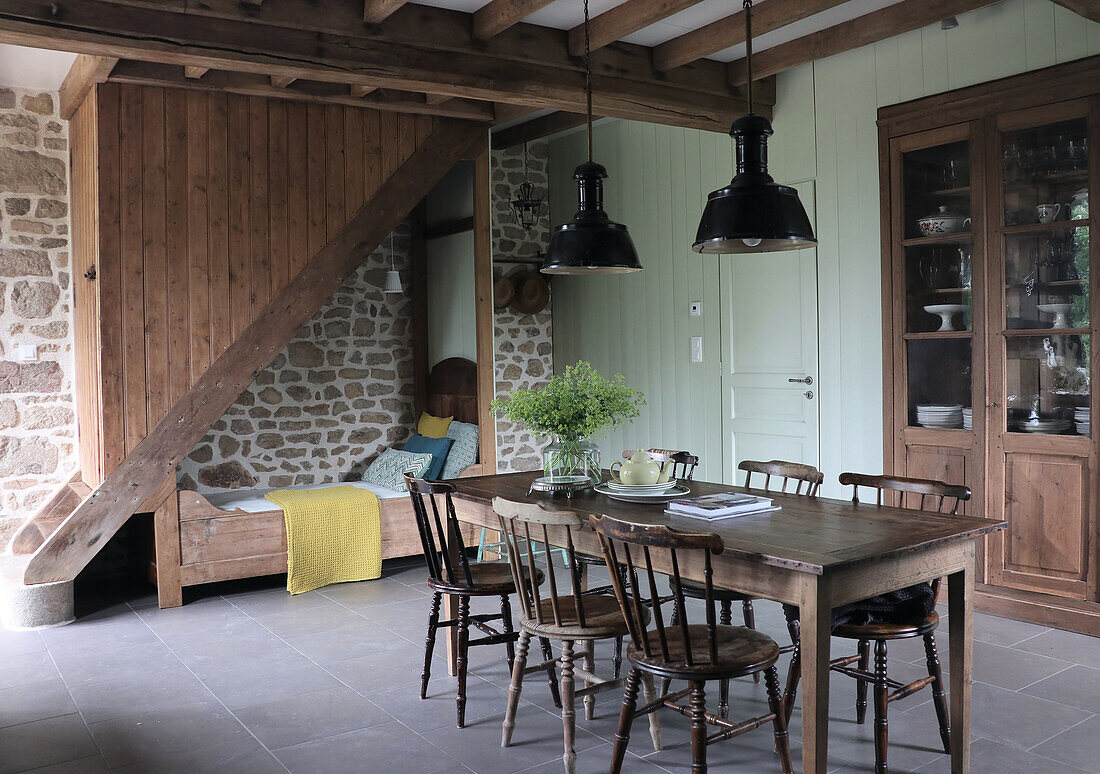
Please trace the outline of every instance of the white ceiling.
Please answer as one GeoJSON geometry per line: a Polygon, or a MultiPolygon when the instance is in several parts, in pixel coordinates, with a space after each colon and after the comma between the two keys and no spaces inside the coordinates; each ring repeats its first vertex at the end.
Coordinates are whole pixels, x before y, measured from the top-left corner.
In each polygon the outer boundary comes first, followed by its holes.
{"type": "Polygon", "coordinates": [[[75,59],[75,54],[9,45],[0,43],[0,86],[15,87],[36,90],[57,90],[75,59]]]}

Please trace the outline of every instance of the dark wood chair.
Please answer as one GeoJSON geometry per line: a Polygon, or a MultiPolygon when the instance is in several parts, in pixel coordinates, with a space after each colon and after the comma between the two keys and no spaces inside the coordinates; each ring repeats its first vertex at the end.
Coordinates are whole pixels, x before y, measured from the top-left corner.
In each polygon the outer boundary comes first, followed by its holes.
{"type": "Polygon", "coordinates": [[[606,516],[590,518],[609,566],[626,566],[626,581],[617,574],[611,575],[616,595],[627,624],[631,640],[627,655],[632,668],[626,682],[610,773],[620,773],[634,718],[670,708],[691,719],[692,774],[707,774],[707,746],[771,723],[783,774],[793,772],[785,717],[775,665],[781,652],[777,643],[765,634],[746,628],[718,623],[711,555],[723,552],[722,538],[712,533],[682,532],[663,525],[633,524],[606,516]],[[749,675],[763,671],[770,712],[738,723],[706,712],[706,682],[749,675]],[[704,577],[705,623],[690,623],[680,568],[704,577]],[[665,694],[637,708],[639,682],[644,674],[687,681],[690,687],[672,694],[665,694]],[[667,570],[678,623],[666,625],[658,598],[654,555],[667,560],[667,570]],[[641,600],[650,600],[654,628],[648,628],[648,612],[641,600]],[[708,724],[720,729],[708,736],[708,724]],[[687,705],[677,703],[688,696],[687,705]]]}
{"type": "MultiPolygon", "coordinates": [[[[457,635],[457,725],[464,728],[468,658],[468,649],[472,646],[505,644],[510,668],[513,663],[515,644],[519,636],[513,625],[509,596],[517,591],[508,563],[499,562],[470,562],[452,500],[455,487],[450,483],[426,481],[406,475],[405,479],[412,501],[433,596],[428,623],[420,697],[426,698],[436,637],[438,628],[455,627],[457,635]],[[470,615],[470,597],[500,597],[500,613],[470,615]],[[441,601],[445,593],[458,599],[458,616],[451,620],[439,620],[441,601]],[[471,640],[468,633],[471,625],[486,636],[471,640]],[[498,630],[488,624],[498,620],[502,623],[498,630]]],[[[555,703],[559,701],[553,663],[547,667],[548,678],[555,703]]],[[[527,576],[528,586],[541,584],[544,579],[540,571],[527,576]]],[[[551,658],[550,641],[542,639],[543,654],[551,658]]]]}
{"type": "MultiPolygon", "coordinates": [[[[834,623],[832,636],[857,641],[857,653],[832,660],[830,667],[834,671],[857,679],[856,719],[859,724],[865,723],[868,685],[872,687],[874,700],[875,774],[887,774],[888,705],[930,686],[944,752],[950,755],[950,736],[948,707],[934,633],[940,620],[934,608],[928,615],[913,619],[882,623],[834,623]],[[928,676],[903,684],[890,678],[887,669],[887,642],[916,637],[923,638],[928,676]],[[871,643],[874,643],[874,664],[871,670],[871,643]]],[[[970,488],[934,480],[860,474],[847,472],[840,475],[839,483],[853,486],[853,503],[859,503],[859,487],[876,489],[876,504],[953,514],[971,497],[970,488]]],[[[785,711],[788,718],[793,710],[796,689],[800,676],[800,652],[796,646],[784,698],[785,711]]],[[[798,641],[798,613],[797,608],[785,607],[792,640],[798,641]]],[[[940,578],[929,584],[920,584],[912,589],[930,585],[932,600],[939,596],[940,578]]]]}
{"type": "MultiPolygon", "coordinates": [[[[627,625],[616,599],[603,595],[586,595],[573,568],[577,557],[571,533],[585,526],[584,518],[571,511],[548,510],[539,505],[511,501],[497,497],[492,503],[498,518],[521,608],[519,641],[510,684],[508,702],[502,729],[502,747],[508,747],[515,727],[515,721],[524,675],[553,667],[553,660],[530,666],[526,664],[530,638],[536,635],[561,642],[560,668],[565,771],[569,774],[576,772],[575,732],[576,722],[575,700],[582,698],[587,719],[594,718],[595,694],[621,686],[622,679],[602,680],[594,674],[593,644],[597,640],[627,635],[627,625]],[[564,546],[567,563],[556,569],[552,553],[536,549],[539,543],[545,546],[564,546]],[[550,580],[544,595],[536,585],[525,582],[526,578],[541,572],[550,580]],[[574,667],[575,649],[579,644],[583,660],[581,669],[574,667]],[[579,691],[574,685],[578,676],[585,684],[579,691]]],[[[660,728],[654,716],[651,732],[655,749],[660,749],[660,728]]],[[[652,700],[653,690],[652,677],[647,677],[647,697],[652,700]]]]}
{"type": "MultiPolygon", "coordinates": [[[[766,462],[745,460],[738,464],[739,469],[746,472],[745,488],[753,488],[753,473],[764,477],[761,489],[805,496],[816,496],[823,481],[824,475],[812,465],[774,460],[766,462]]],[[[723,589],[715,589],[715,595],[720,604],[720,623],[728,625],[732,623],[732,605],[740,601],[745,626],[755,630],[755,614],[752,597],[739,592],[723,589]]],[[[684,590],[686,596],[701,600],[705,592],[703,585],[685,579],[684,590]]],[[[720,685],[719,713],[724,717],[728,709],[728,680],[720,685]]],[[[759,682],[759,672],[753,675],[754,681],[759,682]]],[[[782,649],[787,653],[794,646],[782,649]]]]}

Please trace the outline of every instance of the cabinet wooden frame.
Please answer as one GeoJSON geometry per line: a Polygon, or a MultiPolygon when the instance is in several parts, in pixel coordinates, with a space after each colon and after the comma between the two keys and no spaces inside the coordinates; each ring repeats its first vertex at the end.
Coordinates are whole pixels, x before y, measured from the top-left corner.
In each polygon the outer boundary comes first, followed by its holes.
{"type": "MultiPolygon", "coordinates": [[[[1100,513],[1100,473],[1096,430],[1091,437],[1038,435],[1007,431],[1005,398],[1008,377],[1005,345],[1015,337],[1046,334],[1046,330],[1008,330],[1006,326],[1005,247],[1008,238],[1045,233],[1068,223],[1005,226],[1002,133],[1079,118],[1087,121],[1089,153],[1088,190],[1100,193],[1100,56],[879,109],[883,319],[884,469],[894,474],[924,475],[958,469],[960,455],[974,496],[968,513],[1009,521],[1009,531],[990,537],[978,569],[978,607],[990,612],[1100,635],[1100,513]],[[907,333],[906,250],[926,240],[905,239],[905,219],[920,213],[904,213],[903,153],[961,141],[969,141],[972,232],[972,333],[907,333]],[[918,340],[968,337],[971,342],[973,431],[909,426],[907,346],[918,340]],[[1028,492],[1013,491],[1013,476],[1022,476],[1030,465],[1028,492]],[[1020,521],[1018,512],[1036,502],[1035,519],[1020,521]]],[[[1100,280],[1090,279],[1089,326],[1064,332],[1091,335],[1090,385],[1100,379],[1095,342],[1100,318],[1100,280]]],[[[1089,243],[1090,268],[1100,263],[1100,249],[1094,237],[1089,243]]],[[[1100,220],[1094,208],[1087,219],[1073,225],[1095,230],[1100,220]]],[[[1098,408],[1096,394],[1090,394],[1089,407],[1098,408]]]]}

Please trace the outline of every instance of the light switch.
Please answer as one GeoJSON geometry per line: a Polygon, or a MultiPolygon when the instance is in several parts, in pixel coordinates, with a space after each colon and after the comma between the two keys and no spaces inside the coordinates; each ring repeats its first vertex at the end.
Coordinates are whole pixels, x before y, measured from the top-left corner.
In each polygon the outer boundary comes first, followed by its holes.
{"type": "Polygon", "coordinates": [[[17,346],[17,356],[20,361],[25,362],[32,362],[38,360],[38,349],[37,345],[29,344],[21,344],[17,346]]]}
{"type": "Polygon", "coordinates": [[[691,337],[691,362],[703,362],[703,338],[698,336],[694,337],[691,337]]]}
{"type": "Polygon", "coordinates": [[[690,316],[701,316],[702,312],[702,302],[692,302],[690,306],[690,316]]]}

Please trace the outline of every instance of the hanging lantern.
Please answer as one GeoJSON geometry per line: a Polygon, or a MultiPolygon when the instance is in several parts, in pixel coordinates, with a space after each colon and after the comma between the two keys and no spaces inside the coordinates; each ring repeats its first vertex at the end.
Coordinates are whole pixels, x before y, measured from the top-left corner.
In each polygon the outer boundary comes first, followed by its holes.
{"type": "Polygon", "coordinates": [[[523,150],[524,180],[519,186],[517,198],[510,202],[513,215],[517,223],[528,233],[538,225],[544,201],[541,197],[536,197],[534,191],[534,184],[530,181],[528,171],[528,151],[527,144],[525,141],[523,150]]]}

